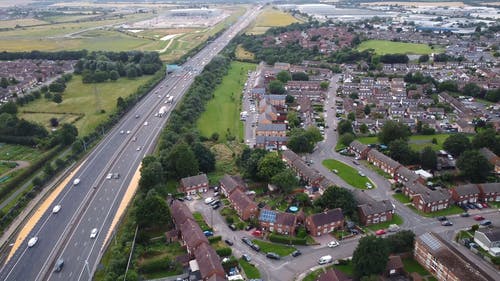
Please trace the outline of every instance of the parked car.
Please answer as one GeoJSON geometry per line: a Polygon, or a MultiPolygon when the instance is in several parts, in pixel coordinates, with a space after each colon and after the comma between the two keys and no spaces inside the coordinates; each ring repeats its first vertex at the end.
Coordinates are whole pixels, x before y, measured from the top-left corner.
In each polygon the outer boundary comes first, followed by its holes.
{"type": "Polygon", "coordinates": [[[243,242],[248,245],[249,245],[249,246],[253,244],[251,240],[247,237],[243,237],[242,239],[241,237],[242,242],[243,242]]]}
{"type": "Polygon", "coordinates": [[[488,226],[492,224],[493,223],[489,220],[482,220],[480,223],[481,226],[488,226]]]}
{"type": "Polygon", "coordinates": [[[214,235],[212,231],[207,230],[203,232],[206,237],[210,237],[214,235]]]}
{"type": "Polygon", "coordinates": [[[338,170],[336,169],[332,169],[332,173],[333,172],[336,174],[338,174],[338,170]]]}
{"type": "Polygon", "coordinates": [[[368,189],[372,189],[373,187],[371,183],[367,182],[366,181],[365,185],[368,189]]]}
{"type": "Polygon", "coordinates": [[[443,226],[452,226],[453,224],[451,221],[447,220],[446,221],[442,221],[441,224],[443,226]]]}
{"type": "Polygon", "coordinates": [[[227,226],[233,231],[236,231],[237,229],[235,225],[233,224],[231,224],[227,226]]]}
{"type": "Polygon", "coordinates": [[[386,234],[386,231],[384,229],[380,229],[376,231],[375,234],[378,235],[382,235],[386,234]]]}
{"type": "Polygon", "coordinates": [[[301,255],[302,253],[301,254],[300,250],[297,250],[293,252],[292,253],[291,255],[294,257],[297,257],[301,255]]]}
{"type": "Polygon", "coordinates": [[[253,236],[260,237],[262,234],[263,233],[259,230],[254,230],[252,233],[253,236]]]}
{"type": "Polygon", "coordinates": [[[258,245],[254,244],[253,243],[250,247],[254,250],[258,252],[260,251],[260,247],[258,245]]]}
{"type": "Polygon", "coordinates": [[[220,204],[215,204],[217,205],[212,206],[213,210],[217,210],[220,206],[220,204]]]}
{"type": "Polygon", "coordinates": [[[475,203],[475,205],[478,209],[482,209],[483,208],[482,204],[478,203],[475,203]]]}
{"type": "Polygon", "coordinates": [[[484,202],[480,204],[484,207],[482,208],[489,208],[489,205],[486,203],[484,202]]]}
{"type": "Polygon", "coordinates": [[[232,246],[234,244],[231,240],[227,239],[225,240],[224,240],[227,245],[232,246]]]}
{"type": "Polygon", "coordinates": [[[254,228],[254,226],[252,225],[247,225],[245,228],[246,231],[248,231],[254,228]]]}
{"type": "Polygon", "coordinates": [[[243,259],[248,262],[252,261],[251,260],[251,257],[249,255],[245,254],[243,254],[242,256],[242,260],[243,259]]]}
{"type": "Polygon", "coordinates": [[[364,177],[366,176],[363,172],[359,171],[358,172],[359,176],[364,177]]]}
{"type": "Polygon", "coordinates": [[[474,204],[470,203],[468,203],[467,206],[469,209],[476,209],[476,206],[474,204]]]}
{"type": "Polygon", "coordinates": [[[280,260],[280,256],[277,254],[272,252],[268,252],[266,255],[266,257],[271,259],[280,260]]]}
{"type": "Polygon", "coordinates": [[[445,221],[448,219],[444,216],[438,216],[437,219],[439,221],[445,221]]]}
{"type": "Polygon", "coordinates": [[[335,240],[332,240],[334,241],[330,241],[328,244],[328,248],[329,247],[331,248],[339,246],[339,242],[335,240]]]}
{"type": "Polygon", "coordinates": [[[358,165],[360,165],[358,161],[357,160],[353,160],[353,164],[358,165]]]}
{"type": "Polygon", "coordinates": [[[463,217],[468,217],[471,215],[467,212],[463,212],[465,213],[461,213],[460,216],[463,217]]]}
{"type": "Polygon", "coordinates": [[[475,219],[473,220],[480,221],[484,220],[484,217],[480,215],[475,215],[473,218],[475,219]]]}

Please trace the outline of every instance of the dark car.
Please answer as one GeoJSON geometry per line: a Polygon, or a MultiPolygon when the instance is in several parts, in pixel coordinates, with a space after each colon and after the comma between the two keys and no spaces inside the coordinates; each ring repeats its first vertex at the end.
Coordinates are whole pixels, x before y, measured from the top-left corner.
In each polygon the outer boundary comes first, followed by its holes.
{"type": "Polygon", "coordinates": [[[301,254],[300,250],[297,250],[291,253],[293,254],[290,254],[294,257],[300,256],[302,253],[301,254]]]}
{"type": "Polygon", "coordinates": [[[260,247],[258,245],[254,244],[250,245],[250,247],[254,250],[258,252],[260,251],[260,247]]]}
{"type": "Polygon", "coordinates": [[[60,272],[62,269],[64,265],[64,260],[60,258],[60,259],[57,260],[54,270],[56,272],[60,272]]]}
{"type": "Polygon", "coordinates": [[[442,221],[447,221],[447,218],[444,216],[439,216],[438,215],[437,220],[442,221]]]}
{"type": "Polygon", "coordinates": [[[463,217],[468,217],[471,215],[467,212],[463,212],[465,213],[461,213],[460,216],[463,217]]]}
{"type": "Polygon", "coordinates": [[[220,204],[217,204],[212,207],[213,209],[214,210],[218,210],[216,209],[220,208],[220,204]]]}
{"type": "Polygon", "coordinates": [[[493,223],[489,220],[484,220],[480,222],[480,225],[484,226],[488,226],[492,224],[493,223]]]}
{"type": "Polygon", "coordinates": [[[231,230],[236,231],[237,229],[235,225],[233,224],[231,224],[227,226],[231,229],[231,230]]]}
{"type": "Polygon", "coordinates": [[[224,240],[227,245],[232,246],[234,244],[231,240],[225,239],[227,240],[224,240]]]}
{"type": "Polygon", "coordinates": [[[453,224],[451,221],[447,220],[446,221],[442,221],[441,225],[444,226],[452,226],[453,224]]]}
{"type": "Polygon", "coordinates": [[[280,259],[280,256],[277,254],[272,252],[268,252],[266,255],[267,258],[278,260],[280,259]]]}
{"type": "Polygon", "coordinates": [[[241,241],[248,245],[250,246],[254,244],[252,242],[248,237],[244,237],[240,239],[243,240],[241,241]]]}
{"type": "Polygon", "coordinates": [[[245,228],[246,231],[248,231],[254,228],[254,226],[252,225],[247,225],[245,228]]]}

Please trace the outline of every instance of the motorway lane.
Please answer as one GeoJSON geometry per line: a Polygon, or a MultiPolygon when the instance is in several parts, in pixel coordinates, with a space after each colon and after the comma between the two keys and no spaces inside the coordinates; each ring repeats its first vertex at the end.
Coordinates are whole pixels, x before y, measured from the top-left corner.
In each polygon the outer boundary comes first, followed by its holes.
{"type": "MultiPolygon", "coordinates": [[[[61,211],[56,215],[51,215],[51,209],[47,210],[28,237],[35,235],[39,236],[39,243],[29,250],[24,246],[20,248],[3,269],[0,275],[0,280],[45,280],[45,274],[50,273],[52,269],[51,265],[59,255],[66,259],[63,271],[55,277],[49,277],[70,280],[76,280],[76,275],[82,276],[82,272],[85,265],[84,257],[89,258],[90,271],[94,270],[101,255],[101,246],[105,237],[104,233],[109,226],[117,206],[109,202],[120,203],[117,199],[122,197],[129,180],[140,162],[133,145],[125,153],[121,153],[121,147],[130,143],[133,134],[119,134],[121,130],[139,130],[145,119],[152,117],[143,115],[150,109],[157,110],[163,105],[156,95],[149,94],[119,122],[106,138],[102,141],[90,155],[83,167],[76,175],[82,180],[78,186],[72,187],[71,183],[66,186],[64,190],[55,201],[62,205],[61,211]],[[118,180],[113,179],[108,183],[103,179],[108,172],[118,172],[111,170],[114,159],[122,154],[124,158],[120,166],[120,159],[114,168],[118,169],[122,177],[118,180]],[[89,230],[101,223],[100,235],[92,243],[91,250],[86,247],[90,245],[89,230]],[[66,238],[68,234],[72,234],[62,254],[58,253],[62,237],[66,238]],[[88,208],[80,219],[76,215],[79,211],[88,208]],[[142,114],[139,119],[134,117],[136,113],[142,114]],[[76,261],[75,268],[68,261],[76,261]],[[74,223],[74,232],[68,228],[74,223]],[[85,248],[90,253],[82,253],[85,248]],[[84,205],[85,201],[89,203],[88,207],[84,205]],[[95,191],[91,186],[98,186],[95,191]],[[125,137],[129,142],[124,142],[125,137]],[[76,268],[81,268],[80,273],[76,268]],[[133,163],[134,158],[137,163],[133,163]]],[[[202,67],[210,61],[230,40],[235,35],[255,17],[260,12],[256,9],[249,12],[237,23],[212,43],[201,51],[184,65],[184,69],[192,69],[195,73],[199,73],[202,67]]],[[[194,79],[195,75],[189,71],[183,71],[178,75],[173,75],[164,80],[152,91],[161,90],[163,86],[167,90],[176,91],[174,105],[194,79]]],[[[149,140],[149,145],[153,145],[153,141],[160,131],[165,119],[164,118],[151,119],[146,127],[154,129],[144,133],[154,137],[149,140]]],[[[137,142],[143,140],[138,136],[137,142]]]]}

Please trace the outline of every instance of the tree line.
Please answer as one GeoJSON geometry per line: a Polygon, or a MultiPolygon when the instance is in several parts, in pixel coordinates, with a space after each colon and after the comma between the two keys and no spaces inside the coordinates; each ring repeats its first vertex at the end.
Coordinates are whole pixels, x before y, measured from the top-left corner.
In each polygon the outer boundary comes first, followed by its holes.
{"type": "Polygon", "coordinates": [[[51,52],[39,51],[35,50],[28,52],[8,52],[6,51],[0,52],[0,60],[17,60],[21,59],[42,60],[77,60],[83,58],[87,56],[88,52],[87,50],[71,51],[63,51],[51,52]]]}

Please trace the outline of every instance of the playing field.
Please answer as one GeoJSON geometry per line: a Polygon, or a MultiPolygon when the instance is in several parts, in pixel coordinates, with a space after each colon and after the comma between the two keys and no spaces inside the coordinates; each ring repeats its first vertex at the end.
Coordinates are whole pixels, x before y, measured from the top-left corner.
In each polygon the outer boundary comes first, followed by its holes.
{"type": "Polygon", "coordinates": [[[386,40],[369,40],[361,43],[357,48],[360,52],[369,49],[373,49],[377,55],[392,54],[425,54],[438,53],[442,51],[441,47],[432,49],[429,45],[425,44],[408,43],[388,41],[386,40]]]}
{"type": "Polygon", "coordinates": [[[248,34],[262,34],[266,32],[269,28],[279,26],[286,26],[296,22],[301,22],[289,14],[274,8],[266,8],[257,18],[254,23],[249,29],[248,34]]]}
{"type": "Polygon", "coordinates": [[[239,117],[241,106],[241,95],[247,75],[248,70],[255,70],[255,64],[236,62],[232,62],[228,74],[224,77],[222,82],[216,89],[214,93],[214,98],[207,103],[205,112],[201,116],[197,123],[197,126],[203,136],[209,137],[214,133],[219,133],[219,140],[225,141],[228,131],[231,136],[235,136],[239,142],[243,137],[243,127],[239,117]]]}
{"type": "Polygon", "coordinates": [[[54,117],[62,120],[62,122],[73,121],[80,115],[85,115],[80,120],[76,121],[75,125],[78,129],[80,136],[87,135],[112,112],[113,112],[116,106],[116,101],[118,97],[125,97],[131,94],[142,84],[152,76],[145,76],[135,79],[121,78],[115,82],[111,82],[92,84],[83,84],[80,76],[75,76],[68,84],[63,96],[63,101],[60,105],[42,98],[19,108],[20,114],[20,118],[37,121],[48,127],[50,118],[54,117]],[[100,111],[104,109],[104,114],[100,111]]]}

